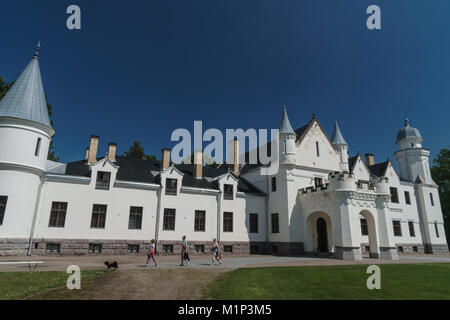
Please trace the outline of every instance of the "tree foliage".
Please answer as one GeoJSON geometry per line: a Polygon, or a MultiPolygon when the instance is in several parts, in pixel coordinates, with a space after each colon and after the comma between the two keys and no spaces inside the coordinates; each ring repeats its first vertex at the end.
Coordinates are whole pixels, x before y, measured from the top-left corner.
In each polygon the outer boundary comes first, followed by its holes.
{"type": "Polygon", "coordinates": [[[143,158],[145,157],[144,149],[141,145],[139,141],[134,141],[132,145],[130,146],[129,150],[125,151],[124,150],[124,155],[128,157],[143,158]]]}
{"type": "Polygon", "coordinates": [[[433,160],[433,165],[431,168],[431,174],[434,181],[439,187],[439,193],[443,215],[444,219],[447,241],[450,245],[450,149],[446,148],[440,150],[440,151],[433,160]]]}
{"type": "Polygon", "coordinates": [[[142,159],[156,161],[158,160],[156,156],[154,155],[146,155],[144,149],[141,145],[139,141],[134,141],[133,143],[127,151],[124,151],[124,155],[128,157],[140,158],[142,159]]]}

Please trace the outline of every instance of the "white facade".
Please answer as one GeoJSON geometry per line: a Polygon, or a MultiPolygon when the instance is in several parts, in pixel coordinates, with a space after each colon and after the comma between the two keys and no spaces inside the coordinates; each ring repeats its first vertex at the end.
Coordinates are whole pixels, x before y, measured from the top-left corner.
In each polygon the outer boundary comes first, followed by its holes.
{"type": "MultiPolygon", "coordinates": [[[[358,155],[349,159],[347,152],[348,146],[336,124],[331,141],[314,115],[306,126],[294,131],[284,111],[280,134],[279,158],[280,168],[275,176],[262,175],[263,166],[242,165],[235,173],[225,164],[218,168],[202,167],[201,174],[197,165],[172,165],[164,152],[162,162],[116,156],[113,148],[105,158],[97,158],[98,137],[92,137],[86,160],[64,164],[47,161],[46,156],[54,130],[42,121],[11,116],[13,106],[0,104],[0,255],[57,253],[66,254],[102,253],[106,254],[145,253],[151,239],[156,239],[159,252],[179,252],[181,237],[186,235],[192,251],[208,252],[213,238],[217,238],[223,250],[242,253],[309,254],[331,254],[338,258],[359,260],[365,255],[379,258],[398,259],[398,252],[448,252],[437,186],[431,178],[429,167],[429,151],[423,148],[421,134],[407,123],[398,136],[399,151],[395,154],[400,170],[400,175],[390,161],[374,164],[358,155]],[[2,113],[2,107],[8,110],[8,114],[2,113]]],[[[23,88],[33,88],[33,83],[22,83],[23,88]]],[[[37,55],[35,60],[29,67],[37,68],[37,55]]]]}

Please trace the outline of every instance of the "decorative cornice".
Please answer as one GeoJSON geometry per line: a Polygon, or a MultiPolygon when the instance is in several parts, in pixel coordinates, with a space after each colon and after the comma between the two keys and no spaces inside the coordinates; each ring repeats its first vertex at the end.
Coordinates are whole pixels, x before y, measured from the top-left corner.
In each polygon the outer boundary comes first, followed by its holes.
{"type": "Polygon", "coordinates": [[[113,186],[113,187],[122,188],[136,189],[149,190],[157,190],[162,188],[159,184],[145,183],[140,182],[124,181],[116,180],[113,186]]]}
{"type": "Polygon", "coordinates": [[[83,184],[87,185],[91,183],[91,178],[85,177],[75,176],[56,174],[51,174],[47,173],[46,175],[45,173],[45,181],[54,182],[64,182],[76,184],[83,184]]]}

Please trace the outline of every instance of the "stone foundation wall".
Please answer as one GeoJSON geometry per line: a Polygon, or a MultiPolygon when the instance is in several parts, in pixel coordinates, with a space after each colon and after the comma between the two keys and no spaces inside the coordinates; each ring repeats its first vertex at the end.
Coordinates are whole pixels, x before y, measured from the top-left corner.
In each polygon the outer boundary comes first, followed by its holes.
{"type": "Polygon", "coordinates": [[[277,242],[269,242],[268,251],[267,253],[275,255],[288,256],[294,255],[295,256],[304,254],[304,252],[303,243],[299,243],[277,242]]]}
{"type": "Polygon", "coordinates": [[[27,255],[28,249],[28,243],[29,239],[17,239],[5,238],[1,239],[0,237],[0,256],[12,256],[27,255]]]}
{"type": "Polygon", "coordinates": [[[437,254],[448,253],[449,251],[449,249],[447,244],[426,244],[426,246],[429,250],[428,254],[429,253],[437,254]]]}
{"type": "Polygon", "coordinates": [[[396,246],[397,250],[399,254],[406,253],[425,253],[425,249],[423,244],[422,243],[412,244],[407,244],[397,243],[396,246]]]}
{"type": "MultiPolygon", "coordinates": [[[[100,240],[78,239],[33,239],[32,250],[32,255],[84,255],[88,254],[92,255],[96,254],[109,255],[125,255],[129,254],[140,255],[146,255],[150,246],[150,241],[146,240],[100,240]],[[101,246],[101,253],[90,252],[89,248],[92,244],[101,246]],[[46,247],[52,244],[59,245],[59,252],[49,252],[46,247]],[[139,252],[133,252],[128,249],[134,249],[128,246],[137,246],[139,252]]],[[[220,242],[220,252],[230,254],[263,254],[267,253],[267,242],[225,242],[220,242]],[[225,249],[232,251],[227,253],[225,249]]],[[[28,249],[28,239],[0,239],[0,256],[22,256],[27,255],[28,249]]],[[[196,255],[211,254],[212,245],[212,241],[188,241],[190,255],[196,255]]],[[[181,254],[181,240],[179,241],[159,241],[156,250],[158,254],[181,254]],[[164,252],[163,248],[168,250],[167,246],[171,246],[171,252],[164,252]]]]}
{"type": "Polygon", "coordinates": [[[347,247],[335,246],[335,249],[334,256],[336,259],[349,260],[360,260],[362,259],[361,252],[361,248],[359,247],[347,247]]]}

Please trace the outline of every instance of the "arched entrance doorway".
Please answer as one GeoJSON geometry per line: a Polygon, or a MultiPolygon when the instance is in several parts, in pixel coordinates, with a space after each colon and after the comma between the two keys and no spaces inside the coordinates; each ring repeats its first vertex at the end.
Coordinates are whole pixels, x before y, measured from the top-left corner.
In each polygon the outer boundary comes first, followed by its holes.
{"type": "Polygon", "coordinates": [[[377,236],[376,225],[375,219],[372,213],[366,210],[364,210],[359,213],[360,217],[361,231],[361,246],[367,247],[363,250],[362,255],[367,257],[374,258],[379,258],[379,249],[377,236]]]}
{"type": "Polygon", "coordinates": [[[328,245],[327,226],[326,222],[324,218],[321,217],[317,219],[316,228],[317,226],[317,239],[318,247],[317,249],[319,253],[328,253],[329,251],[328,245]]]}
{"type": "Polygon", "coordinates": [[[327,255],[334,252],[333,229],[332,221],[330,216],[326,212],[320,211],[315,212],[311,213],[306,216],[306,235],[304,244],[304,248],[305,252],[309,252],[314,255],[318,254],[322,254],[327,255]]]}

